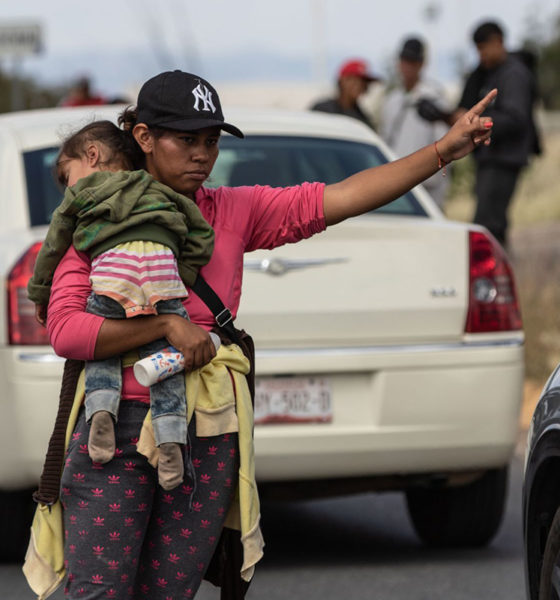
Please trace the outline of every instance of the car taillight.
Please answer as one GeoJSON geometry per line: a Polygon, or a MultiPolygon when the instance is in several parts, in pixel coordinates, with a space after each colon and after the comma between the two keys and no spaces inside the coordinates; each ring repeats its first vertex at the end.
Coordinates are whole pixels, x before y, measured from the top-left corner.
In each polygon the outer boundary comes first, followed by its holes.
{"type": "Polygon", "coordinates": [[[27,298],[27,284],[33,273],[35,262],[42,243],[38,242],[32,245],[17,262],[9,274],[7,280],[8,304],[8,321],[9,343],[13,345],[45,345],[49,344],[46,328],[41,326],[35,319],[35,305],[27,298]]]}
{"type": "Polygon", "coordinates": [[[515,287],[513,272],[504,251],[497,241],[491,236],[482,232],[472,231],[469,234],[470,256],[470,280],[469,307],[466,321],[465,332],[474,333],[519,330],[523,327],[515,287]]]}

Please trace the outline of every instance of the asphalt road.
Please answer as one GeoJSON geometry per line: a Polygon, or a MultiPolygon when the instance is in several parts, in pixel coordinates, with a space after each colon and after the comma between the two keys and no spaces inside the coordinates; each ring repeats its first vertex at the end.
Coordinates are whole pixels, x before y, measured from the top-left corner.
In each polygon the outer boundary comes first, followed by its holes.
{"type": "MultiPolygon", "coordinates": [[[[339,499],[287,504],[268,504],[263,507],[263,529],[266,542],[265,557],[259,565],[246,600],[285,600],[289,599],[322,600],[384,599],[393,600],[523,600],[525,596],[522,556],[521,503],[522,461],[523,442],[522,438],[512,465],[507,511],[498,535],[488,547],[484,549],[443,551],[424,548],[417,540],[408,519],[402,494],[369,494],[339,499]]],[[[7,600],[33,600],[34,594],[28,589],[19,565],[0,565],[0,597],[7,600]]],[[[209,584],[203,584],[196,600],[218,600],[219,592],[209,584]]],[[[62,600],[64,594],[59,590],[51,600],[62,600]]]]}

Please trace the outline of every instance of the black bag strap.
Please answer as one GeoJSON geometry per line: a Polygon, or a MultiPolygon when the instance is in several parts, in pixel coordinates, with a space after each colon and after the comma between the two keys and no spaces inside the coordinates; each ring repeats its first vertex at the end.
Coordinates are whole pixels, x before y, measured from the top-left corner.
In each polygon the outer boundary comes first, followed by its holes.
{"type": "Polygon", "coordinates": [[[218,327],[224,331],[233,342],[239,345],[239,336],[233,324],[233,317],[229,309],[225,306],[220,298],[213,289],[199,273],[194,283],[190,289],[197,294],[202,301],[206,304],[213,314],[218,327]]]}

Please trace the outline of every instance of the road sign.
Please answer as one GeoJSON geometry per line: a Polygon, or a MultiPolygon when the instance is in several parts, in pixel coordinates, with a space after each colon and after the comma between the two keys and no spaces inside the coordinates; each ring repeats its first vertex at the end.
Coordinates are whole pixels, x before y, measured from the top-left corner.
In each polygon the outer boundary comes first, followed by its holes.
{"type": "Polygon", "coordinates": [[[32,22],[8,23],[4,23],[0,22],[0,57],[21,57],[39,53],[42,49],[42,29],[40,24],[32,22]]]}

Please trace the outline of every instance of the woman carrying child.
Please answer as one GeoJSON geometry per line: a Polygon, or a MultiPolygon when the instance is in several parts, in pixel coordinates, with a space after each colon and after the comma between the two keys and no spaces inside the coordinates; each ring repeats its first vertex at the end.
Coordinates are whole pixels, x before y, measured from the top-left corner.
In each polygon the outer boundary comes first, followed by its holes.
{"type": "MultiPolygon", "coordinates": [[[[188,509],[193,483],[185,473],[185,485],[168,492],[161,489],[135,445],[147,411],[146,391],[139,388],[125,367],[116,441],[120,454],[97,470],[85,463],[78,442],[71,444],[62,478],[69,599],[125,598],[159,600],[193,598],[204,576],[224,528],[225,519],[234,499],[234,488],[247,482],[239,474],[244,414],[238,405],[239,428],[215,426],[212,436],[202,437],[196,418],[189,423],[192,456],[197,479],[192,512],[188,509]]],[[[121,121],[143,154],[143,167],[158,181],[193,200],[216,234],[212,259],[200,269],[203,276],[235,317],[240,301],[244,253],[260,248],[272,248],[307,238],[345,219],[378,208],[403,194],[450,162],[465,155],[479,145],[489,143],[492,123],[481,115],[496,94],[494,90],[464,116],[439,141],[397,161],[356,174],[336,184],[307,183],[289,188],[251,187],[209,189],[203,187],[218,156],[220,130],[239,131],[225,123],[216,91],[206,80],[188,73],[176,71],[159,74],[145,83],[139,93],[136,111],[126,110],[121,121]]],[[[85,312],[90,291],[91,258],[70,246],[55,272],[48,314],[48,328],[52,345],[59,356],[82,360],[101,359],[125,353],[162,337],[184,354],[186,371],[204,368],[216,354],[208,333],[215,325],[213,313],[192,293],[185,302],[191,321],[173,314],[147,316],[140,319],[110,319],[85,312]]],[[[257,516],[249,531],[241,522],[243,548],[241,578],[250,581],[255,563],[262,555],[257,516]]],[[[79,438],[88,428],[82,415],[73,433],[79,438]]],[[[236,398],[244,393],[240,386],[233,391],[236,398]]],[[[235,587],[241,597],[247,586],[235,587]]],[[[229,563],[232,553],[219,555],[229,563]]]]}

